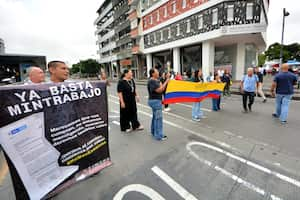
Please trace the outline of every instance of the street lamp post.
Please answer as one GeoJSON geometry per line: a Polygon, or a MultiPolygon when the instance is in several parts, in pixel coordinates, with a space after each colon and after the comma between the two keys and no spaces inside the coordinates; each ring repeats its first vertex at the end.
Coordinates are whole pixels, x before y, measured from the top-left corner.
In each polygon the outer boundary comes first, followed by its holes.
{"type": "Polygon", "coordinates": [[[283,16],[282,31],[281,45],[280,52],[280,67],[282,66],[283,58],[283,49],[284,37],[285,21],[285,17],[289,16],[290,15],[289,11],[288,13],[284,7],[283,12],[283,16]]]}

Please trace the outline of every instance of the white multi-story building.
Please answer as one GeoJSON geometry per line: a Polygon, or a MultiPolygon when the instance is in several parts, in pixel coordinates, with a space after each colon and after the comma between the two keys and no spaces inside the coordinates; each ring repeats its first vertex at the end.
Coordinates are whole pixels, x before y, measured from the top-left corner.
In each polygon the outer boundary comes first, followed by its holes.
{"type": "MultiPolygon", "coordinates": [[[[266,31],[268,23],[267,15],[269,4],[269,0],[139,0],[129,0],[127,5],[134,5],[137,1],[140,5],[135,8],[137,20],[131,19],[131,35],[142,39],[138,48],[141,54],[140,63],[143,63],[144,55],[146,55],[146,61],[147,71],[153,67],[163,70],[171,70],[178,72],[190,74],[197,69],[202,69],[204,76],[215,72],[219,69],[230,69],[234,79],[240,79],[245,71],[247,67],[252,67],[257,65],[257,55],[265,49],[266,45],[266,31]],[[136,21],[138,26],[134,25],[136,21]]],[[[100,55],[115,47],[114,41],[106,40],[106,34],[99,36],[98,45],[104,40],[108,43],[100,47],[100,55]]],[[[96,24],[100,21],[107,11],[105,9],[100,12],[96,24]]],[[[101,62],[107,62],[110,58],[100,57],[101,62]]],[[[127,13],[131,16],[135,15],[132,9],[127,13]]],[[[134,46],[133,39],[130,46],[134,46]]],[[[129,55],[127,59],[133,59],[129,55]]],[[[140,69],[146,71],[146,68],[140,69]]]]}
{"type": "Polygon", "coordinates": [[[147,68],[154,66],[161,68],[172,68],[176,72],[191,72],[201,67],[205,77],[211,72],[215,72],[219,68],[226,68],[230,69],[233,75],[234,79],[240,79],[245,71],[246,67],[257,66],[257,54],[266,48],[266,31],[268,23],[267,15],[269,4],[269,0],[176,0],[143,0],[143,34],[145,46],[143,51],[147,56],[147,68]]]}
{"type": "Polygon", "coordinates": [[[4,54],[5,52],[5,47],[4,40],[0,38],[0,54],[4,54]]]}

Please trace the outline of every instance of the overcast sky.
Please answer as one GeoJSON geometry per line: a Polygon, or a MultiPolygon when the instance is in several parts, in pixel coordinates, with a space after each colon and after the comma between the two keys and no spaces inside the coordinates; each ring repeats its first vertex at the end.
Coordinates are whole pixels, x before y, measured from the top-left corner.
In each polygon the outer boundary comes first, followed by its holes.
{"type": "MultiPolygon", "coordinates": [[[[93,23],[97,16],[96,12],[103,0],[7,0],[0,0],[0,38],[5,39],[6,53],[20,53],[27,54],[46,55],[48,61],[55,59],[60,59],[66,61],[71,64],[83,59],[92,57],[96,58],[96,54],[97,48],[96,43],[95,28],[93,23]]],[[[286,21],[285,43],[300,42],[300,21],[300,7],[297,0],[284,0],[284,4],[281,0],[270,0],[269,19],[269,24],[267,36],[267,45],[271,44],[275,42],[280,42],[281,38],[282,10],[284,5],[291,14],[286,21]]]]}

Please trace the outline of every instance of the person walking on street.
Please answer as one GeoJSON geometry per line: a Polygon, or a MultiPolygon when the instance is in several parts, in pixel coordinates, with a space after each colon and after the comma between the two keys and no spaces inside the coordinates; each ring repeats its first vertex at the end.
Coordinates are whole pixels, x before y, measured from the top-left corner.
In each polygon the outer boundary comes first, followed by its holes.
{"type": "MultiPolygon", "coordinates": [[[[161,77],[160,80],[160,81],[163,85],[166,80],[167,80],[166,75],[168,73],[164,72],[163,72],[161,77]]],[[[168,112],[171,111],[171,110],[168,104],[164,104],[164,111],[168,112]]],[[[163,94],[163,98],[165,98],[165,96],[166,90],[164,90],[163,94]]]]}
{"type": "MultiPolygon", "coordinates": [[[[221,100],[221,96],[220,94],[219,98],[215,99],[217,98],[212,98],[212,109],[213,111],[217,111],[221,110],[220,107],[221,100]]],[[[221,78],[217,75],[219,74],[215,74],[214,79],[212,82],[217,83],[222,83],[221,78]]]]}
{"type": "Polygon", "coordinates": [[[274,80],[271,87],[271,93],[274,98],[276,95],[276,112],[272,114],[274,118],[279,118],[282,124],[285,124],[287,121],[289,106],[292,96],[294,93],[294,85],[296,85],[297,81],[297,76],[292,73],[288,71],[289,67],[288,64],[283,64],[281,68],[281,72],[278,73],[274,78],[274,80]]]}
{"type": "Polygon", "coordinates": [[[221,80],[224,84],[225,82],[225,85],[223,93],[224,96],[229,96],[231,95],[230,91],[230,87],[232,79],[232,75],[230,74],[228,69],[225,69],[225,71],[222,77],[221,76],[221,80]]]}
{"type": "Polygon", "coordinates": [[[166,140],[167,136],[163,134],[163,124],[162,103],[162,94],[165,90],[170,79],[170,73],[166,74],[166,81],[162,84],[159,79],[159,73],[157,69],[153,68],[149,70],[150,78],[147,84],[148,93],[149,95],[148,105],[151,107],[153,115],[152,116],[151,129],[151,133],[154,138],[159,141],[166,140]]]}
{"type": "Polygon", "coordinates": [[[256,87],[257,89],[258,83],[259,81],[257,76],[254,73],[253,68],[248,68],[247,70],[247,74],[245,75],[244,76],[241,82],[241,91],[243,98],[243,103],[244,113],[251,112],[252,110],[252,106],[254,102],[256,87]],[[247,106],[247,103],[249,97],[249,102],[247,106]]]}
{"type": "MultiPolygon", "coordinates": [[[[201,102],[194,102],[192,108],[192,120],[195,121],[199,122],[201,120],[199,119],[203,117],[203,112],[201,110],[201,102]]],[[[194,82],[198,83],[202,83],[204,82],[203,77],[202,70],[197,70],[196,72],[195,70],[195,75],[196,76],[192,77],[191,81],[194,82]]]]}
{"type": "Polygon", "coordinates": [[[143,127],[138,120],[137,113],[137,108],[136,101],[139,101],[139,98],[137,94],[136,89],[135,83],[132,77],[132,71],[127,69],[125,69],[119,81],[117,86],[117,90],[119,98],[120,106],[120,125],[121,131],[127,132],[127,133],[132,131],[133,130],[143,130],[143,127]],[[131,122],[131,127],[130,125],[131,122]]]}
{"type": "Polygon", "coordinates": [[[255,70],[255,74],[257,75],[259,82],[258,81],[257,94],[258,94],[263,98],[263,102],[264,104],[267,100],[263,91],[263,76],[264,76],[262,72],[261,72],[259,68],[256,68],[255,70]]]}

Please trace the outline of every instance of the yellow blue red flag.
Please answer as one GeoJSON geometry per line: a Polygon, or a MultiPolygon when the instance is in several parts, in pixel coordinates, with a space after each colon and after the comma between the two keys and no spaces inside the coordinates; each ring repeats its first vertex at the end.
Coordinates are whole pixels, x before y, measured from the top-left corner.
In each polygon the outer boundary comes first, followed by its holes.
{"type": "Polygon", "coordinates": [[[199,102],[207,98],[219,98],[221,94],[224,89],[225,83],[199,83],[187,81],[182,81],[170,80],[167,87],[165,96],[164,100],[164,104],[168,104],[184,102],[199,102]]]}

